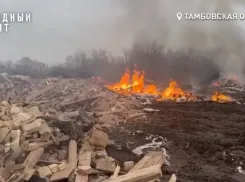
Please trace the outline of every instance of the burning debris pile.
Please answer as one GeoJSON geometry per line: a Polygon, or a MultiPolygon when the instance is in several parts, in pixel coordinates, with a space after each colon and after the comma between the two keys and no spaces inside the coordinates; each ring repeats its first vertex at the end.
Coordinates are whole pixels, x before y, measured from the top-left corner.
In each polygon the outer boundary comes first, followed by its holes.
{"type": "MultiPolygon", "coordinates": [[[[150,116],[156,116],[161,110],[149,108],[143,108],[145,104],[152,104],[151,100],[158,101],[172,100],[173,101],[197,101],[199,97],[183,90],[176,81],[172,80],[167,88],[163,89],[159,89],[154,83],[146,84],[144,76],[144,72],[135,71],[131,79],[128,69],[118,84],[106,85],[103,79],[99,78],[93,78],[85,80],[81,79],[66,79],[58,78],[38,79],[22,76],[17,76],[3,75],[1,85],[1,99],[0,110],[1,114],[0,127],[0,158],[2,162],[0,174],[1,180],[5,182],[10,181],[17,182],[23,180],[31,182],[35,181],[35,178],[44,178],[53,181],[57,181],[65,179],[78,182],[83,181],[129,181],[140,181],[156,179],[161,176],[161,166],[169,164],[166,148],[168,147],[167,140],[159,141],[159,138],[150,143],[138,146],[130,151],[135,158],[123,158],[114,156],[108,151],[108,147],[114,146],[116,148],[121,145],[110,140],[108,130],[114,126],[119,127],[121,123],[128,123],[132,121],[148,122],[150,116]],[[145,148],[153,150],[142,159],[139,157],[150,151],[145,148]]],[[[231,102],[232,98],[217,92],[209,99],[215,102],[231,102]]],[[[177,104],[171,102],[155,102],[162,103],[177,104]]],[[[140,131],[134,131],[136,135],[140,135],[140,131]]],[[[177,177],[173,175],[174,180],[177,177]]]]}
{"type": "Polygon", "coordinates": [[[111,92],[104,88],[103,80],[94,78],[89,80],[52,78],[48,79],[32,79],[28,77],[18,76],[6,76],[5,80],[2,84],[1,92],[3,98],[0,107],[1,116],[0,125],[0,154],[1,164],[0,177],[2,182],[16,182],[25,180],[31,182],[46,178],[50,181],[58,181],[66,179],[77,182],[84,181],[106,181],[111,182],[130,181],[141,181],[157,179],[162,176],[161,167],[167,161],[165,153],[159,151],[151,152],[139,161],[140,157],[135,153],[137,160],[132,160],[118,161],[107,154],[106,147],[115,145],[109,138],[105,131],[111,126],[115,126],[122,122],[146,118],[148,112],[156,112],[152,108],[136,109],[140,104],[139,100],[133,98],[130,100],[121,95],[111,92]]]}
{"type": "Polygon", "coordinates": [[[131,77],[129,69],[126,69],[126,71],[118,83],[113,84],[105,86],[108,88],[108,89],[120,94],[126,95],[139,94],[151,95],[157,99],[157,101],[164,101],[168,100],[179,101],[197,101],[210,100],[216,102],[231,102],[232,98],[216,91],[210,98],[201,98],[203,97],[197,95],[193,95],[191,92],[187,92],[183,90],[175,80],[171,80],[169,83],[168,87],[162,90],[162,91],[154,84],[145,84],[145,75],[144,71],[133,70],[133,74],[131,79],[131,77]]]}

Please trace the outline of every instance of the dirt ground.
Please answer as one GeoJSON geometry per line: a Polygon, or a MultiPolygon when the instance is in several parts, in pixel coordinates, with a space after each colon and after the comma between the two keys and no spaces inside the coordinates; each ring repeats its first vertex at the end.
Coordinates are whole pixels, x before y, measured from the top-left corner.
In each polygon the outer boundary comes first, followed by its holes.
{"type": "Polygon", "coordinates": [[[245,182],[245,174],[239,174],[237,168],[239,166],[245,168],[245,106],[231,103],[222,104],[209,102],[189,103],[170,103],[163,102],[155,103],[149,107],[160,110],[159,112],[148,114],[147,118],[141,120],[123,124],[111,130],[109,134],[110,138],[114,140],[116,144],[122,144],[123,149],[117,150],[110,147],[106,149],[109,155],[120,161],[131,160],[140,160],[134,155],[130,151],[136,147],[150,142],[146,140],[146,136],[153,135],[161,136],[167,139],[169,145],[161,146],[158,148],[165,147],[170,157],[170,166],[163,165],[163,176],[161,181],[168,181],[172,173],[176,174],[179,182],[184,182],[195,181],[202,182],[206,181],[219,182],[245,182]]]}

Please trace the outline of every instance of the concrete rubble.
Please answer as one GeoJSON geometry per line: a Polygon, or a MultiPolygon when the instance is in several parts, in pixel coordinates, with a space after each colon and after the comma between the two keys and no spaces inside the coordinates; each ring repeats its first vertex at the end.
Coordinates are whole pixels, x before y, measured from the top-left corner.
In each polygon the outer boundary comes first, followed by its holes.
{"type": "Polygon", "coordinates": [[[137,109],[146,99],[137,99],[133,96],[129,98],[112,92],[103,87],[103,82],[93,79],[88,80],[76,79],[48,78],[50,79],[32,79],[28,77],[20,76],[5,76],[7,78],[0,86],[1,95],[0,112],[0,158],[1,162],[0,177],[1,182],[37,181],[37,177],[45,179],[48,181],[58,181],[65,180],[77,182],[95,181],[122,182],[132,182],[151,181],[157,179],[162,176],[161,167],[166,161],[164,153],[160,152],[152,152],[148,154],[135,164],[135,161],[126,161],[122,164],[120,164],[106,153],[105,148],[112,142],[107,134],[105,128],[112,126],[116,126],[121,122],[146,118],[148,112],[157,112],[149,107],[143,110],[137,109]]]}

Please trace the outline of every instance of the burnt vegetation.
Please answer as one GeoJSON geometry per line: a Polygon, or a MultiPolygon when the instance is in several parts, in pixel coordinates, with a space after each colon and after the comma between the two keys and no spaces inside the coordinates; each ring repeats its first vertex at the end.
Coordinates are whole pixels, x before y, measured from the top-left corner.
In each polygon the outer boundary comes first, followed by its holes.
{"type": "Polygon", "coordinates": [[[16,61],[7,60],[5,61],[1,61],[0,68],[0,73],[4,72],[10,74],[28,75],[33,77],[60,76],[68,78],[79,77],[88,78],[92,76],[99,76],[111,82],[117,81],[124,72],[126,68],[134,69],[136,67],[141,70],[145,70],[146,78],[156,81],[154,82],[162,82],[167,81],[171,78],[183,83],[192,83],[207,84],[220,77],[220,70],[213,59],[211,54],[202,53],[193,49],[188,51],[182,51],[174,52],[170,50],[166,51],[163,46],[159,45],[155,42],[143,43],[145,44],[135,43],[130,50],[124,50],[124,56],[115,56],[104,49],[93,50],[88,54],[82,51],[78,51],[73,54],[66,57],[64,62],[56,65],[46,64],[42,61],[38,61],[28,57],[24,57],[16,61]]]}

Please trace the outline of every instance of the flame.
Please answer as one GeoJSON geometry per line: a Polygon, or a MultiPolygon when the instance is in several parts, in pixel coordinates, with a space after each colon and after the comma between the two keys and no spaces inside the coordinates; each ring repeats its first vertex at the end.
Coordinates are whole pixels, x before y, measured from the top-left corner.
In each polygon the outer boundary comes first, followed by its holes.
{"type": "Polygon", "coordinates": [[[167,98],[172,99],[185,96],[186,94],[179,86],[176,81],[172,80],[171,80],[168,87],[163,91],[161,95],[163,99],[164,98],[167,98]]]}
{"type": "Polygon", "coordinates": [[[166,89],[161,92],[159,90],[155,84],[145,84],[144,79],[145,81],[145,75],[144,71],[142,71],[134,70],[133,72],[132,79],[128,68],[125,72],[124,74],[121,78],[119,83],[111,84],[113,85],[108,85],[106,86],[108,89],[120,94],[125,94],[142,93],[151,95],[160,96],[162,100],[163,99],[174,99],[185,96],[190,96],[190,94],[184,92],[177,83],[176,81],[172,80],[170,81],[169,85],[166,89]]]}
{"type": "Polygon", "coordinates": [[[158,95],[159,93],[157,90],[157,89],[156,85],[152,84],[153,85],[145,85],[144,81],[145,79],[145,75],[144,71],[142,71],[134,70],[133,72],[132,79],[129,70],[127,68],[124,74],[121,78],[119,83],[111,84],[113,85],[108,85],[106,86],[108,89],[120,94],[124,94],[141,93],[150,94],[154,95],[158,95]]]}
{"type": "Polygon", "coordinates": [[[211,99],[212,101],[217,102],[231,102],[232,101],[231,97],[228,96],[218,92],[216,92],[212,95],[211,99]]]}

